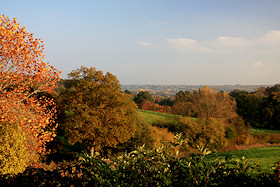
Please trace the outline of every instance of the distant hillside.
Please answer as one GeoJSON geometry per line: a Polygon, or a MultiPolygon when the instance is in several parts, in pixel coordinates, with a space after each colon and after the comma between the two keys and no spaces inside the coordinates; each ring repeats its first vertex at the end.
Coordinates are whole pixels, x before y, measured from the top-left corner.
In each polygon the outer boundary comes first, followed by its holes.
{"type": "MultiPolygon", "coordinates": [[[[174,95],[181,90],[185,91],[187,90],[191,91],[193,90],[197,90],[205,86],[206,85],[121,85],[123,91],[125,90],[129,90],[136,93],[140,91],[147,91],[154,95],[166,95],[170,96],[174,95]]],[[[249,92],[253,92],[254,91],[260,87],[270,87],[274,85],[240,85],[236,84],[238,85],[209,85],[210,88],[218,87],[217,88],[218,91],[224,91],[229,92],[235,89],[244,90],[249,92]]]]}

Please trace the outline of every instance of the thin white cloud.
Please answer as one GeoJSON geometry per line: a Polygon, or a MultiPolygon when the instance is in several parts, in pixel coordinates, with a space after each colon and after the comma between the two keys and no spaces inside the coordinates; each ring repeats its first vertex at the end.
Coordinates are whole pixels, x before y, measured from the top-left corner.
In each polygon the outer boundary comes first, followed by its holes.
{"type": "Polygon", "coordinates": [[[153,48],[158,46],[159,45],[149,42],[137,42],[138,44],[144,47],[153,48]]]}
{"type": "Polygon", "coordinates": [[[169,44],[175,48],[180,49],[178,50],[183,50],[194,51],[202,53],[209,53],[213,51],[209,48],[205,46],[204,46],[195,40],[194,39],[184,38],[174,38],[172,39],[166,39],[166,40],[169,44]]]}
{"type": "Polygon", "coordinates": [[[222,37],[218,37],[216,41],[217,45],[221,47],[244,47],[248,46],[252,44],[252,41],[249,40],[241,37],[236,37],[220,36],[222,37]]]}
{"type": "Polygon", "coordinates": [[[276,30],[272,30],[274,31],[271,31],[266,34],[262,37],[258,39],[258,43],[261,43],[269,46],[273,45],[272,46],[278,45],[279,47],[280,43],[280,31],[276,30]]]}
{"type": "Polygon", "coordinates": [[[242,37],[220,36],[213,40],[203,41],[199,42],[191,38],[176,38],[166,39],[167,42],[174,48],[185,51],[193,51],[201,53],[215,53],[234,52],[235,49],[250,50],[254,48],[260,48],[265,51],[261,51],[263,52],[269,52],[277,50],[280,46],[280,31],[276,30],[274,30],[269,32],[258,38],[250,39],[249,39],[242,37]]]}

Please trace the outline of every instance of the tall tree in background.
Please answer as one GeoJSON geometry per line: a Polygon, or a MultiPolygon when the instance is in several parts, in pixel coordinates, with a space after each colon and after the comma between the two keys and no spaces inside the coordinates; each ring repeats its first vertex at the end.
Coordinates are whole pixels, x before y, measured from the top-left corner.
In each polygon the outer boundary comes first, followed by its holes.
{"type": "Polygon", "coordinates": [[[267,87],[265,90],[265,94],[268,95],[274,92],[280,92],[280,84],[275,84],[275,85],[271,87],[267,87]]]}
{"type": "Polygon", "coordinates": [[[122,143],[130,139],[135,134],[136,126],[136,106],[129,95],[121,91],[119,82],[115,76],[109,73],[104,75],[102,71],[98,71],[94,68],[80,67],[82,68],[72,71],[69,75],[69,79],[65,81],[65,90],[61,91],[59,98],[58,98],[60,109],[64,114],[63,124],[70,144],[74,144],[77,142],[82,142],[86,145],[88,149],[101,149],[105,147],[115,147],[118,143],[122,143]]]}
{"type": "Polygon", "coordinates": [[[172,107],[172,111],[176,114],[184,116],[188,116],[192,115],[191,100],[191,99],[193,95],[190,91],[185,91],[184,93],[181,89],[175,96],[175,98],[174,103],[172,107]]]}
{"type": "Polygon", "coordinates": [[[230,97],[226,92],[217,92],[217,90],[216,89],[212,89],[208,87],[204,87],[200,89],[198,90],[200,91],[194,91],[192,99],[192,106],[193,116],[195,116],[201,118],[211,118],[209,117],[218,118],[231,119],[238,116],[237,115],[235,111],[236,109],[236,103],[230,97]]]}
{"type": "Polygon", "coordinates": [[[237,116],[236,111],[235,113],[236,107],[236,103],[230,97],[226,92],[217,92],[216,89],[212,89],[206,86],[192,93],[188,92],[180,92],[176,95],[175,100],[173,107],[174,112],[185,116],[189,116],[201,118],[216,118],[231,119],[237,116]]]}
{"type": "MultiPolygon", "coordinates": [[[[54,134],[52,125],[54,121],[54,117],[55,109],[53,101],[42,97],[38,97],[36,94],[42,91],[50,91],[55,87],[55,83],[59,77],[60,72],[47,63],[42,62],[44,57],[43,52],[44,46],[42,41],[34,37],[32,33],[27,32],[25,27],[20,27],[20,25],[16,19],[11,20],[11,19],[0,14],[0,117],[1,129],[10,129],[3,127],[10,124],[18,126],[23,132],[25,143],[29,154],[29,160],[25,160],[29,164],[38,160],[39,154],[45,153],[45,143],[49,141],[53,138],[54,134]]],[[[10,142],[0,142],[0,146],[5,146],[5,144],[10,142]]]]}
{"type": "Polygon", "coordinates": [[[280,129],[280,92],[272,92],[268,97],[264,98],[261,107],[260,122],[263,126],[267,128],[271,128],[280,129]]]}
{"type": "Polygon", "coordinates": [[[153,101],[153,99],[150,93],[146,91],[141,91],[135,96],[134,100],[138,107],[141,108],[142,108],[142,106],[143,102],[148,101],[153,101]]]}
{"type": "Polygon", "coordinates": [[[253,93],[245,93],[240,95],[236,98],[237,106],[237,111],[238,115],[242,116],[245,122],[249,123],[254,126],[259,126],[260,120],[260,106],[262,102],[262,98],[259,96],[253,93]]]}

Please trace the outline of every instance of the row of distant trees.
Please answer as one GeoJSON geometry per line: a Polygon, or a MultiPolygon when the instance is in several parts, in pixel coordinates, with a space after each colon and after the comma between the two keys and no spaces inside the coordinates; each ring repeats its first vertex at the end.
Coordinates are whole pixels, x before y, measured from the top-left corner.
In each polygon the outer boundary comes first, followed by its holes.
{"type": "Polygon", "coordinates": [[[230,93],[231,96],[235,98],[237,105],[237,113],[248,123],[255,127],[280,129],[280,84],[277,84],[272,87],[260,88],[254,92],[249,93],[249,92],[239,90],[235,90],[230,93]]]}
{"type": "Polygon", "coordinates": [[[125,90],[126,93],[133,95],[135,102],[139,108],[146,110],[150,110],[167,113],[172,113],[184,116],[187,116],[199,118],[208,118],[210,117],[219,118],[223,117],[228,119],[236,117],[236,113],[248,124],[254,127],[280,129],[280,84],[277,84],[271,87],[261,87],[253,92],[249,92],[242,90],[234,90],[228,93],[222,91],[218,92],[217,90],[206,87],[193,91],[180,91],[173,97],[162,99],[153,98],[149,92],[145,91],[141,91],[137,94],[133,94],[132,92],[125,90]]]}

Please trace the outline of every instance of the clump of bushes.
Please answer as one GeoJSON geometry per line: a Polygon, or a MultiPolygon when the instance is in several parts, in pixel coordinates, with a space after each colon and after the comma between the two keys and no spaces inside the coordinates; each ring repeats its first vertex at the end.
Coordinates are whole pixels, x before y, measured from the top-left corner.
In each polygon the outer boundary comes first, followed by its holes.
{"type": "Polygon", "coordinates": [[[55,169],[45,169],[28,168],[25,172],[12,177],[5,175],[0,182],[0,186],[22,185],[45,186],[139,186],[210,186],[214,185],[223,186],[238,186],[242,185],[255,186],[275,186],[279,185],[279,164],[274,167],[274,174],[264,173],[252,166],[248,165],[245,158],[233,160],[230,156],[222,157],[215,154],[211,155],[214,159],[209,160],[206,156],[212,153],[204,147],[199,147],[200,153],[191,155],[187,157],[182,156],[187,151],[186,146],[186,141],[181,138],[181,134],[175,137],[176,141],[168,144],[163,144],[156,149],[148,149],[143,146],[138,148],[132,152],[123,154],[118,157],[109,159],[102,159],[96,151],[93,155],[82,154],[76,162],[59,164],[55,169]]]}
{"type": "Polygon", "coordinates": [[[226,146],[228,142],[228,140],[226,137],[226,129],[225,125],[223,121],[215,118],[201,119],[197,119],[195,120],[191,118],[187,117],[181,117],[180,120],[180,125],[181,131],[188,139],[188,143],[190,147],[196,148],[197,146],[201,146],[206,147],[213,150],[213,149],[217,149],[222,148],[226,146]]]}
{"type": "Polygon", "coordinates": [[[174,140],[174,134],[167,130],[169,129],[165,128],[162,128],[154,126],[150,126],[150,128],[152,132],[152,137],[154,140],[153,149],[154,149],[160,146],[162,144],[160,143],[167,142],[173,142],[174,140]]]}
{"type": "Polygon", "coordinates": [[[168,128],[160,127],[152,126],[152,125],[140,119],[139,122],[137,130],[135,136],[132,138],[127,142],[123,144],[119,144],[119,148],[121,148],[124,150],[131,150],[129,151],[135,150],[135,148],[140,146],[145,145],[146,148],[153,149],[157,148],[161,143],[166,142],[170,142],[174,141],[174,134],[167,129],[168,128]]]}

